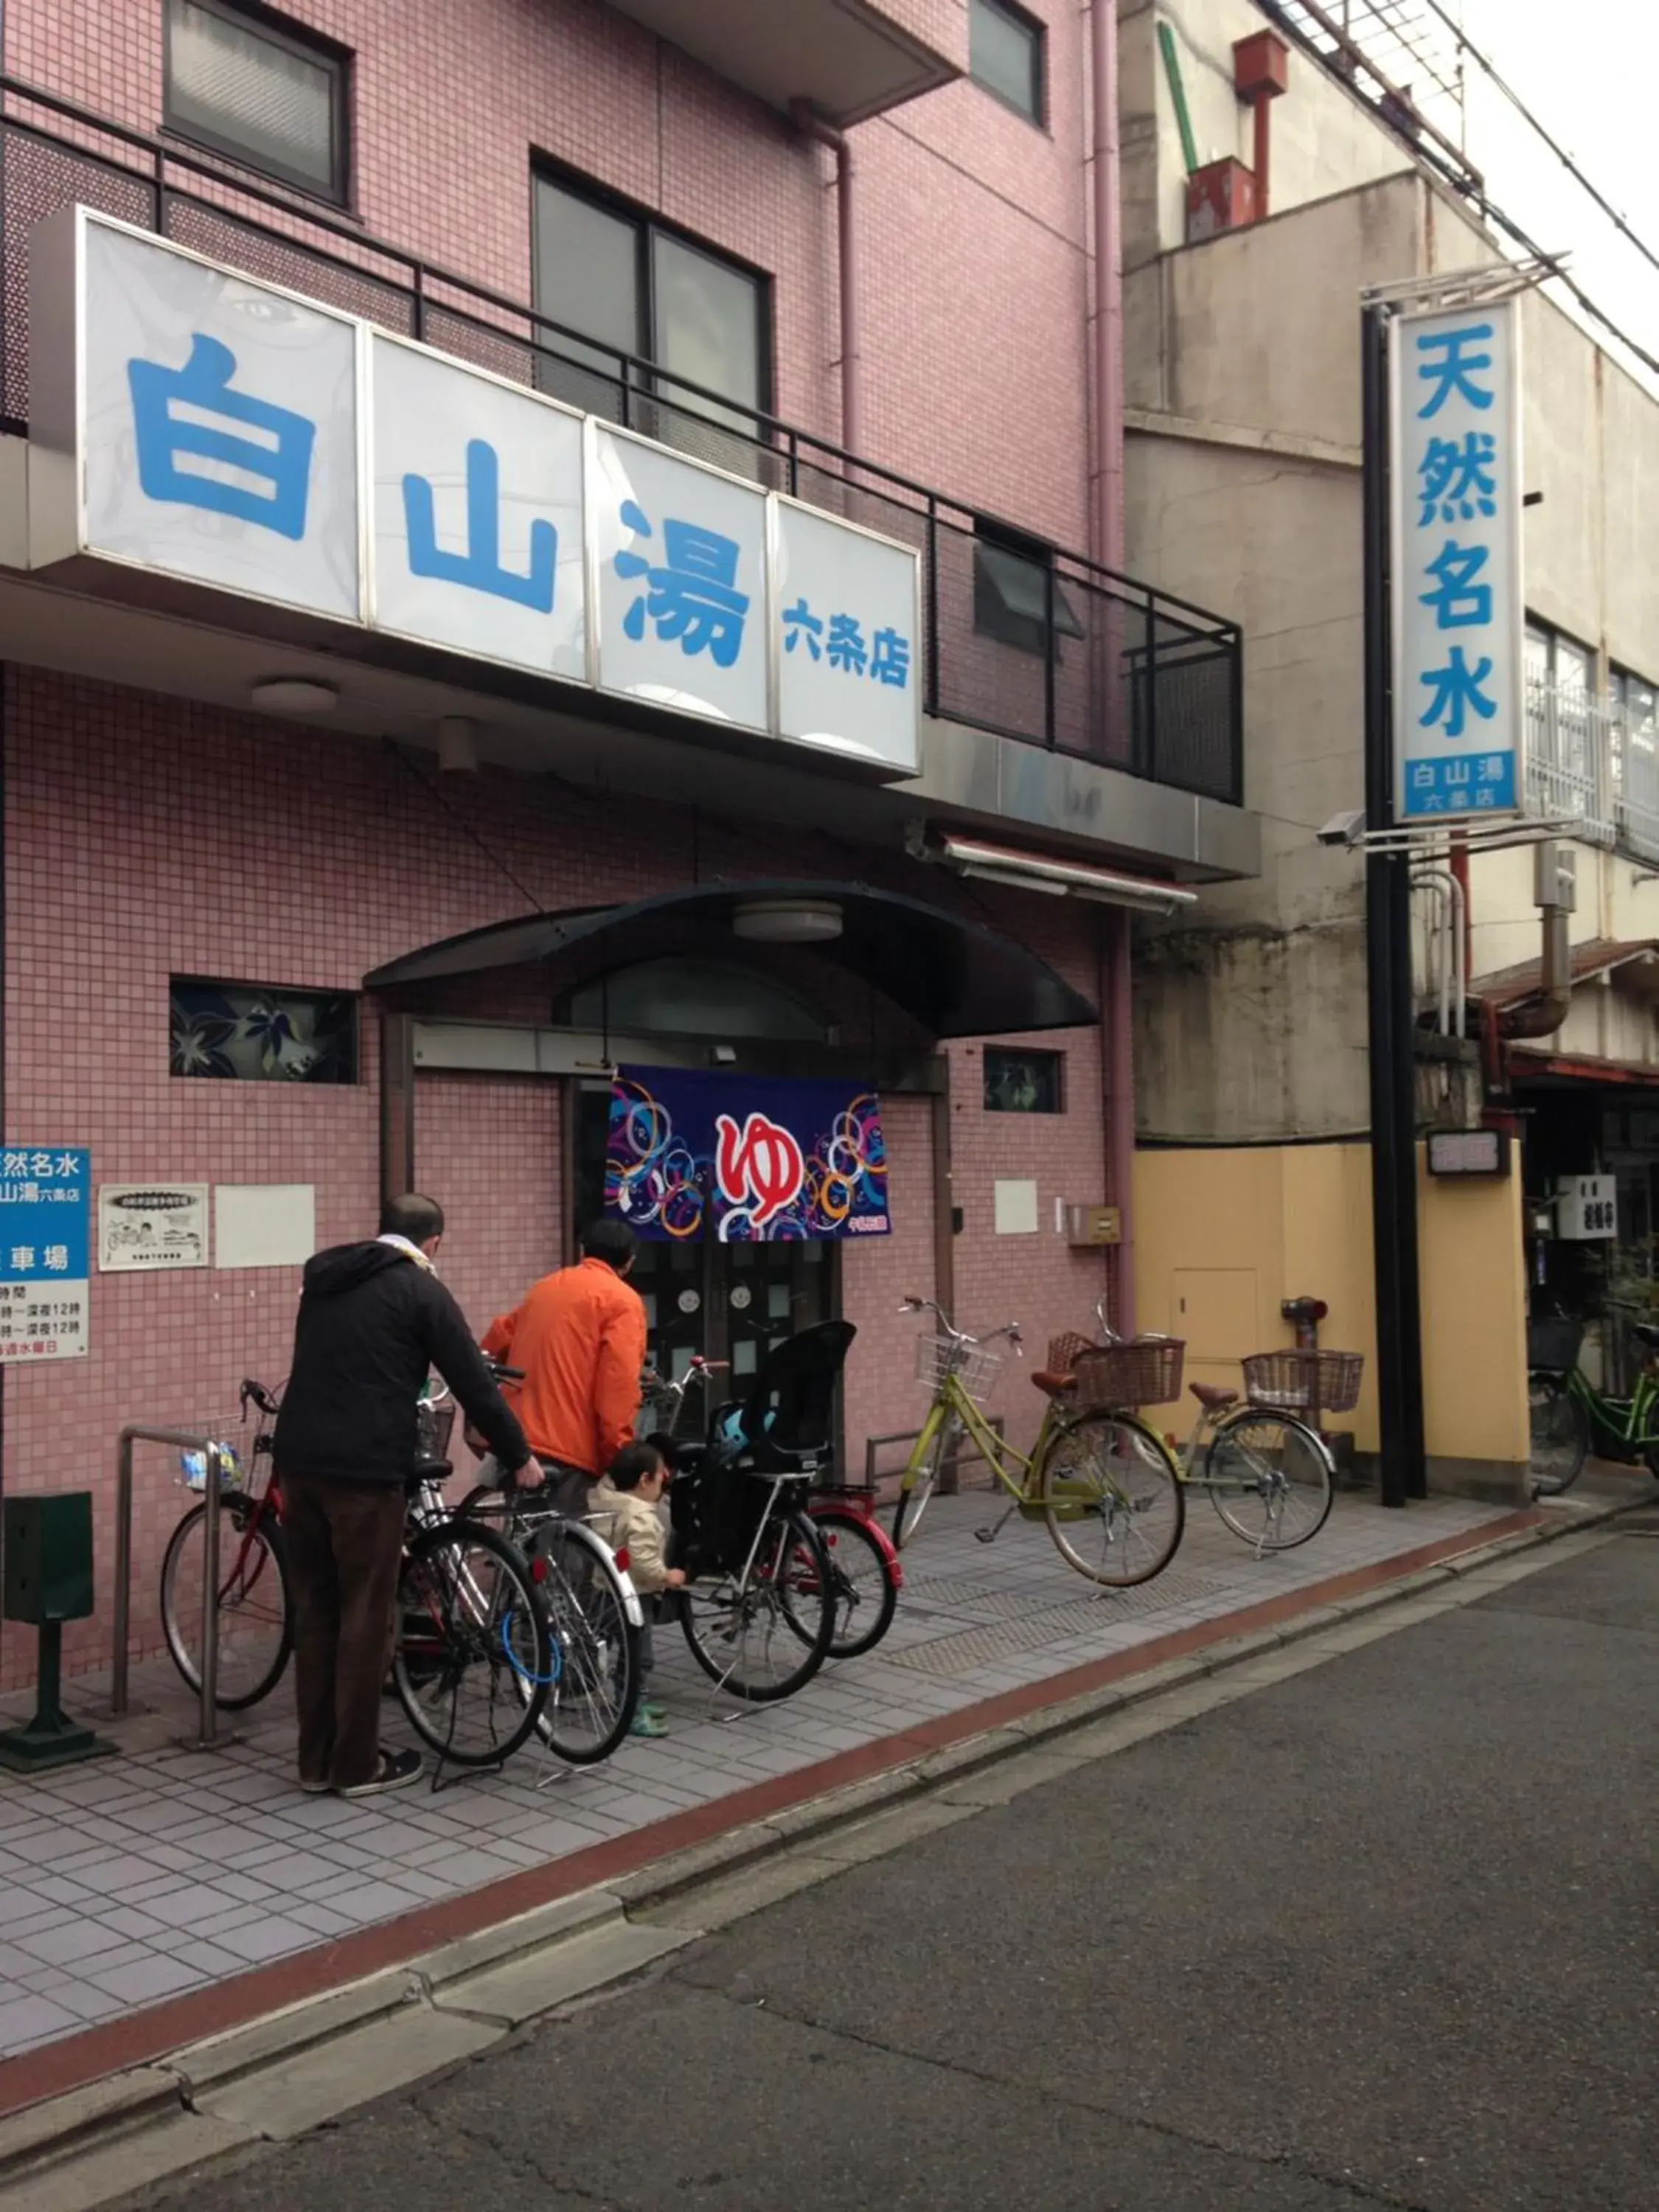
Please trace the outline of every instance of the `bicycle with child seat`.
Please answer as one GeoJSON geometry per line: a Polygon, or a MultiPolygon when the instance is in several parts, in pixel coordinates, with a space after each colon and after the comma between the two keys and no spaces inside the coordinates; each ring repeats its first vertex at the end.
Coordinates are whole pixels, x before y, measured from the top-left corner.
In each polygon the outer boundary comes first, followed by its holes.
{"type": "MultiPolygon", "coordinates": [[[[410,1481],[404,1555],[391,1638],[390,1680],[412,1729],[443,1762],[466,1768],[499,1766],[540,1730],[559,1663],[541,1591],[547,1577],[497,1531],[449,1512],[441,1488],[453,1469],[444,1455],[454,1413],[444,1392],[428,1390],[418,1410],[418,1455],[410,1481]]],[[[293,1596],[283,1538],[281,1487],[270,1461],[278,1395],[249,1378],[240,1391],[242,1420],[258,1415],[246,1468],[234,1444],[218,1444],[222,1471],[218,1614],[218,1705],[229,1711],[245,1711],[271,1692],[286,1668],[293,1643],[293,1596]]],[[[168,1542],[161,1573],[161,1624],[170,1654],[184,1680],[200,1690],[199,1630],[206,1528],[204,1500],[185,1514],[168,1542]]],[[[192,1488],[205,1483],[204,1454],[185,1455],[182,1477],[192,1488]]]]}
{"type": "Polygon", "coordinates": [[[1185,1524],[1185,1492],[1176,1462],[1162,1437],[1131,1409],[1132,1402],[1164,1403],[1162,1348],[1142,1341],[1120,1349],[1119,1379],[1102,1372],[1103,1402],[1078,1403],[1077,1377],[1043,1370],[1032,1378],[1048,1400],[1030,1455],[1008,1444],[988,1423],[981,1407],[1001,1369],[1002,1355],[989,1347],[1002,1339],[1017,1350],[1023,1340],[1016,1322],[978,1338],[956,1328],[938,1303],[907,1297],[901,1311],[934,1316],[936,1329],[917,1339],[917,1376],[933,1386],[933,1400],[902,1474],[892,1519],[892,1540],[901,1551],[913,1540],[945,1464],[965,1438],[983,1457],[1011,1504],[995,1525],[975,1532],[982,1542],[993,1542],[1012,1514],[1042,1521],[1068,1566],[1105,1588],[1128,1588],[1147,1582],[1166,1567],[1180,1544],[1185,1524]]]}
{"type": "MultiPolygon", "coordinates": [[[[805,1510],[823,1543],[834,1619],[828,1656],[840,1661],[867,1654],[879,1644],[892,1624],[904,1575],[897,1553],[869,1507],[862,1509],[841,1492],[819,1488],[808,1493],[805,1510]]],[[[715,1375],[727,1364],[692,1354],[680,1376],[670,1380],[648,1369],[641,1380],[642,1401],[658,1437],[675,1446],[687,1396],[695,1386],[708,1391],[715,1375]]],[[[803,1560],[799,1571],[809,1571],[803,1560]]]]}

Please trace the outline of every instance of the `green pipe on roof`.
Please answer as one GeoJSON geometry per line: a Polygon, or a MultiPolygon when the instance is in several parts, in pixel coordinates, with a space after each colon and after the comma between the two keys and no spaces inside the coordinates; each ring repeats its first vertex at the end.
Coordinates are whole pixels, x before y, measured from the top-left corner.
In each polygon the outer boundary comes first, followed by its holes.
{"type": "Polygon", "coordinates": [[[1159,21],[1158,27],[1158,40],[1178,125],[1187,173],[1191,177],[1200,167],[1174,33],[1168,21],[1159,21]]]}

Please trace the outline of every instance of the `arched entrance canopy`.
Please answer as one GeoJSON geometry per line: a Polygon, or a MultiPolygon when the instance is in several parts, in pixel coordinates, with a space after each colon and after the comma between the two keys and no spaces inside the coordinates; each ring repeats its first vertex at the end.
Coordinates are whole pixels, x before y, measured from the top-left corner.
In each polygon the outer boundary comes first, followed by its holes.
{"type": "Polygon", "coordinates": [[[854,883],[790,879],[698,886],[626,903],[538,914],[463,933],[388,963],[364,977],[364,989],[378,991],[551,959],[589,941],[611,966],[691,952],[732,954],[737,910],[760,902],[804,900],[832,903],[841,910],[841,934],[811,945],[811,951],[879,990],[938,1038],[1009,1034],[1095,1024],[1097,1008],[1039,957],[995,930],[918,900],[854,883]]]}

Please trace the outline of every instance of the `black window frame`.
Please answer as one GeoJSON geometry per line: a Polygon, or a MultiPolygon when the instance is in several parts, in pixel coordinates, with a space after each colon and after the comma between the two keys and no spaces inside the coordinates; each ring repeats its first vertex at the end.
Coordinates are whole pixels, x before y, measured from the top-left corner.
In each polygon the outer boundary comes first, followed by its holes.
{"type": "Polygon", "coordinates": [[[1048,25],[1009,0],[969,0],[969,78],[977,87],[1006,109],[1043,131],[1048,129],[1048,25]],[[975,72],[972,59],[973,27],[975,15],[981,13],[997,17],[1030,40],[1032,58],[1033,106],[1030,108],[1012,99],[1001,88],[975,72]]]}
{"type": "Polygon", "coordinates": [[[1058,1048],[988,1045],[981,1049],[981,1103],[984,1112],[1018,1115],[1023,1118],[1062,1116],[1067,1112],[1066,1087],[1066,1053],[1058,1048]],[[1024,1107],[1006,1105],[992,1100],[992,1064],[1009,1061],[1027,1063],[1042,1062],[1052,1073],[1054,1103],[1024,1107]]]}
{"type": "MultiPolygon", "coordinates": [[[[755,443],[769,443],[775,396],[774,275],[660,216],[656,210],[611,191],[552,159],[537,155],[531,164],[532,306],[544,335],[538,342],[543,352],[556,351],[561,331],[601,356],[617,352],[608,341],[586,336],[576,325],[545,311],[537,294],[541,267],[539,185],[544,183],[634,227],[636,321],[643,325],[636,359],[650,368],[651,380],[636,384],[625,372],[617,380],[629,385],[641,396],[680,411],[696,412],[696,392],[660,361],[657,350],[659,336],[653,241],[659,234],[751,282],[757,295],[757,400],[753,404],[717,393],[711,397],[736,416],[753,416],[755,443]]],[[[560,361],[556,365],[603,379],[604,372],[560,361]]]]}
{"type": "Polygon", "coordinates": [[[351,50],[252,0],[164,0],[162,20],[163,52],[163,130],[166,135],[216,155],[254,175],[264,177],[327,205],[349,211],[353,209],[354,135],[352,128],[353,56],[351,50]],[[177,8],[187,3],[254,33],[275,47],[286,49],[311,63],[325,65],[331,74],[336,174],[329,186],[193,119],[180,118],[173,106],[173,34],[177,8]]]}
{"type": "Polygon", "coordinates": [[[1048,543],[981,518],[975,520],[973,532],[973,626],[975,634],[1040,659],[1052,657],[1061,665],[1061,641],[1068,637],[1082,641],[1088,634],[1067,598],[1055,566],[1056,549],[1048,543]],[[1027,614],[1013,605],[995,570],[997,556],[1052,578],[1052,596],[1048,617],[1027,614]]]}

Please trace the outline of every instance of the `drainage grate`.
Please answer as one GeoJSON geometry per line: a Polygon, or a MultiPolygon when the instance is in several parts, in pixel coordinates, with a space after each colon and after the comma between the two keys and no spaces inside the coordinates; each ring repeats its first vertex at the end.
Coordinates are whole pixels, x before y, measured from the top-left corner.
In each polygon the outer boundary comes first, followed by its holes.
{"type": "Polygon", "coordinates": [[[969,1626],[891,1654],[890,1664],[947,1678],[1095,1632],[1107,1632],[1127,1619],[1142,1618],[1224,1595],[1224,1586],[1204,1577],[1165,1574],[1146,1585],[1124,1591],[1111,1591],[1032,1611],[1028,1601],[1018,1617],[969,1626]]]}

